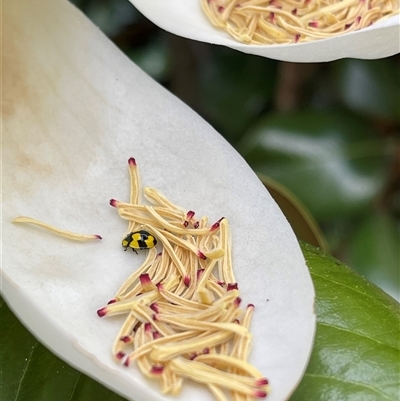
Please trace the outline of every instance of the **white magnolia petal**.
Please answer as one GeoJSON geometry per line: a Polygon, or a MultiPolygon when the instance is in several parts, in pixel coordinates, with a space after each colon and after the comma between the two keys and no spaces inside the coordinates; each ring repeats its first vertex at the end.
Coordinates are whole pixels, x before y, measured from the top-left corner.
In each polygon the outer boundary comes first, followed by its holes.
{"type": "MultiPolygon", "coordinates": [[[[118,50],[99,30],[68,2],[63,0],[6,0],[3,4],[3,173],[3,191],[2,292],[6,300],[24,323],[39,339],[64,359],[129,399],[137,401],[165,401],[156,383],[147,381],[134,367],[128,369],[116,364],[111,355],[111,345],[121,323],[119,318],[101,319],[95,314],[114,294],[124,280],[145,256],[121,251],[120,240],[127,226],[108,204],[110,198],[129,199],[127,159],[133,155],[138,162],[144,184],[158,188],[178,204],[196,211],[199,215],[208,214],[212,222],[223,215],[229,218],[233,229],[234,263],[244,301],[257,305],[253,326],[254,344],[251,360],[271,381],[272,389],[270,400],[285,400],[304,372],[312,346],[315,324],[313,285],[294,234],[280,211],[249,167],[230,145],[201,118],[145,74],[118,50]],[[11,220],[18,215],[27,215],[69,230],[103,235],[103,241],[94,243],[78,243],[66,240],[34,227],[11,224],[11,220]]],[[[210,401],[212,397],[205,389],[188,383],[176,400],[210,401]]]]}
{"type": "Polygon", "coordinates": [[[400,52],[400,19],[398,15],[391,17],[362,30],[352,32],[332,38],[304,43],[284,45],[250,45],[239,43],[225,32],[212,26],[201,9],[200,0],[130,0],[133,5],[143,14],[155,24],[167,31],[180,36],[212,44],[223,45],[247,53],[284,61],[295,62],[325,62],[343,58],[376,59],[390,56],[400,52]]]}

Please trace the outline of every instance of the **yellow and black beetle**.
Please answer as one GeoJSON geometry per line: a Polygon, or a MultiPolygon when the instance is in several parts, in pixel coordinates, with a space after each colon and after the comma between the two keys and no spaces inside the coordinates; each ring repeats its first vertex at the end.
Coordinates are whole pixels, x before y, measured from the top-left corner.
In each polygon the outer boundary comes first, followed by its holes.
{"type": "Polygon", "coordinates": [[[130,233],[122,240],[122,245],[126,251],[129,246],[136,254],[138,250],[143,250],[153,248],[157,243],[157,241],[153,235],[148,232],[144,230],[134,232],[130,233]]]}

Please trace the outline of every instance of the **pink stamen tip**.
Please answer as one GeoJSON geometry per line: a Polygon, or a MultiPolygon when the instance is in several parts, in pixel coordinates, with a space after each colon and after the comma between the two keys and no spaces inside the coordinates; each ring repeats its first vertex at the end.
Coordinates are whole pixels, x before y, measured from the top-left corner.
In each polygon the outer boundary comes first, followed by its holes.
{"type": "Polygon", "coordinates": [[[107,305],[117,302],[117,300],[115,299],[111,299],[107,304],[107,305]]]}
{"type": "Polygon", "coordinates": [[[132,338],[130,336],[126,335],[127,336],[123,336],[120,338],[120,342],[121,341],[125,343],[128,343],[132,341],[132,338]]]}
{"type": "Polygon", "coordinates": [[[190,211],[187,212],[186,217],[187,220],[190,220],[194,217],[195,213],[195,212],[190,210],[190,211]]]}
{"type": "Polygon", "coordinates": [[[308,26],[310,27],[317,28],[319,24],[318,23],[317,21],[313,21],[309,22],[308,26]]]}
{"type": "Polygon", "coordinates": [[[131,157],[130,159],[129,157],[128,164],[131,166],[135,166],[137,165],[136,162],[135,158],[131,157]]]}
{"type": "Polygon", "coordinates": [[[269,384],[269,382],[267,378],[262,378],[257,380],[256,381],[256,386],[264,386],[269,384]]]}
{"type": "Polygon", "coordinates": [[[154,312],[159,313],[160,308],[159,307],[157,303],[154,303],[150,305],[150,307],[154,312]]]}
{"type": "Polygon", "coordinates": [[[261,398],[265,398],[267,395],[268,394],[264,391],[260,390],[256,390],[254,393],[254,397],[261,398]]]}
{"type": "Polygon", "coordinates": [[[216,283],[222,287],[226,286],[225,285],[225,282],[219,281],[216,283]]]}
{"type": "Polygon", "coordinates": [[[222,13],[225,9],[225,7],[221,6],[218,7],[218,12],[222,13]]]}
{"type": "Polygon", "coordinates": [[[152,327],[151,323],[147,322],[144,327],[145,327],[145,332],[147,333],[151,333],[152,331],[152,327]]]}
{"type": "Polygon", "coordinates": [[[269,18],[271,23],[274,23],[275,17],[275,13],[273,12],[271,12],[269,18]]]}
{"type": "Polygon", "coordinates": [[[200,279],[202,276],[204,272],[204,269],[198,269],[197,272],[197,280],[201,280],[200,279]]]}
{"type": "Polygon", "coordinates": [[[130,363],[130,361],[129,357],[127,357],[123,364],[125,367],[129,367],[130,363]]]}
{"type": "Polygon", "coordinates": [[[184,221],[183,225],[185,228],[188,227],[189,223],[188,221],[184,221]]]}
{"type": "Polygon", "coordinates": [[[361,20],[362,17],[360,16],[358,16],[356,20],[356,23],[359,24],[361,20]]]}
{"type": "Polygon", "coordinates": [[[195,353],[193,354],[189,357],[190,360],[194,360],[198,355],[195,353]]]}
{"type": "Polygon", "coordinates": [[[159,292],[160,291],[164,291],[164,287],[162,283],[157,283],[156,286],[159,292]]]}
{"type": "Polygon", "coordinates": [[[151,373],[154,374],[162,374],[163,370],[164,370],[164,366],[154,365],[151,368],[151,373]]]}
{"type": "Polygon", "coordinates": [[[246,306],[249,308],[255,309],[253,308],[255,308],[254,304],[251,304],[251,303],[246,306]]]}
{"type": "Polygon", "coordinates": [[[111,199],[109,203],[110,203],[110,205],[114,207],[118,207],[119,202],[115,199],[111,199]]]}
{"type": "Polygon", "coordinates": [[[153,320],[157,321],[158,319],[158,314],[157,313],[152,315],[153,320]]]}
{"type": "Polygon", "coordinates": [[[116,359],[121,360],[126,354],[124,352],[120,351],[115,355],[116,359]]]}
{"type": "Polygon", "coordinates": [[[344,29],[346,30],[350,28],[352,24],[352,23],[348,24],[345,24],[344,29]]]}
{"type": "Polygon", "coordinates": [[[242,301],[240,297],[237,297],[234,301],[235,306],[239,307],[238,306],[240,305],[241,301],[242,301]]]}
{"type": "Polygon", "coordinates": [[[240,320],[239,319],[235,319],[234,322],[235,324],[239,324],[240,326],[240,320]]]}
{"type": "Polygon", "coordinates": [[[147,285],[152,283],[152,282],[148,273],[145,273],[140,275],[139,279],[142,285],[147,285]]]}
{"type": "Polygon", "coordinates": [[[107,308],[105,307],[102,308],[97,311],[98,316],[101,317],[105,316],[107,313],[107,308]]]}
{"type": "Polygon", "coordinates": [[[162,337],[161,336],[159,332],[158,331],[154,331],[153,334],[153,339],[157,339],[162,337]]]}
{"type": "Polygon", "coordinates": [[[206,260],[207,258],[200,250],[197,252],[197,256],[201,259],[206,260]]]}
{"type": "Polygon", "coordinates": [[[94,237],[100,240],[102,239],[102,236],[96,234],[95,236],[94,234],[94,237]]]}
{"type": "Polygon", "coordinates": [[[236,290],[238,289],[238,284],[236,283],[229,283],[227,287],[227,291],[236,290]]]}
{"type": "Polygon", "coordinates": [[[195,222],[194,227],[195,229],[199,228],[199,222],[197,222],[199,221],[195,222]]]}
{"type": "Polygon", "coordinates": [[[189,287],[190,283],[191,280],[189,276],[186,275],[184,278],[184,283],[186,287],[189,287]]]}
{"type": "Polygon", "coordinates": [[[298,32],[295,36],[295,43],[298,43],[299,39],[300,41],[301,36],[298,32]]]}
{"type": "Polygon", "coordinates": [[[210,353],[210,349],[207,347],[203,349],[202,353],[205,354],[209,354],[210,353]]]}
{"type": "Polygon", "coordinates": [[[297,8],[294,8],[291,12],[291,14],[295,16],[296,14],[297,16],[297,8]]]}

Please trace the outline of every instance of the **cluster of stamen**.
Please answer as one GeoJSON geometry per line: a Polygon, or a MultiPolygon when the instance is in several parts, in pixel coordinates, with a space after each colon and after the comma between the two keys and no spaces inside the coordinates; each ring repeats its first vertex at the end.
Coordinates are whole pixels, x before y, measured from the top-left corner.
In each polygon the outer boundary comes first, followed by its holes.
{"type": "Polygon", "coordinates": [[[344,0],[340,1],[330,0],[201,0],[203,10],[213,25],[226,31],[237,40],[249,44],[282,44],[303,42],[327,38],[363,28],[369,26],[377,21],[399,13],[399,2],[395,0],[344,0]]]}
{"type": "Polygon", "coordinates": [[[156,237],[163,249],[160,253],[154,248],[149,249],[145,261],[123,284],[109,303],[97,311],[99,316],[125,315],[125,320],[114,342],[112,352],[117,361],[128,367],[134,362],[146,377],[159,380],[164,394],[178,394],[186,378],[206,385],[218,401],[228,400],[229,393],[234,401],[245,401],[266,397],[268,392],[268,381],[248,360],[251,344],[250,323],[254,308],[252,304],[241,310],[241,299],[232,266],[230,230],[227,218],[220,218],[216,223],[209,225],[206,216],[197,220],[193,211],[188,212],[170,202],[163,194],[153,188],[144,188],[143,193],[150,205],[144,205],[139,202],[141,190],[136,162],[130,158],[131,194],[129,203],[113,200],[109,203],[117,209],[120,216],[128,221],[128,230],[137,229],[147,230],[156,237]]]}

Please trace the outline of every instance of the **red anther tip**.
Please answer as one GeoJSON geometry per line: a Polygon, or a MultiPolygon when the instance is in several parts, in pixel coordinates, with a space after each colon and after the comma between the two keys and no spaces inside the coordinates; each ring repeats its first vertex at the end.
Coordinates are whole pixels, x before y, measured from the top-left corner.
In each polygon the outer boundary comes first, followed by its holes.
{"type": "Polygon", "coordinates": [[[152,315],[153,320],[157,321],[158,319],[158,314],[157,313],[152,315]]]}
{"type": "Polygon", "coordinates": [[[129,357],[127,357],[123,364],[125,367],[129,367],[130,361],[129,357]]]}
{"type": "Polygon", "coordinates": [[[186,287],[189,287],[190,283],[190,281],[191,281],[189,276],[186,275],[184,278],[184,283],[186,287]]]}
{"type": "Polygon", "coordinates": [[[158,331],[154,331],[153,334],[153,339],[157,339],[162,337],[161,336],[159,332],[158,331]]]}
{"type": "Polygon", "coordinates": [[[197,272],[197,280],[201,280],[200,279],[204,272],[204,269],[198,269],[197,272]]]}
{"type": "Polygon", "coordinates": [[[227,287],[227,291],[236,290],[238,289],[238,284],[236,283],[229,283],[227,287]]]}
{"type": "Polygon", "coordinates": [[[361,23],[360,22],[362,17],[360,16],[358,16],[356,20],[357,24],[361,23]]]}
{"type": "Polygon", "coordinates": [[[220,227],[220,223],[218,222],[214,223],[210,228],[210,231],[214,231],[220,227]]]}
{"type": "Polygon", "coordinates": [[[111,299],[107,304],[107,305],[117,302],[117,300],[115,299],[111,299]]]}
{"type": "Polygon", "coordinates": [[[225,285],[225,282],[219,281],[216,283],[222,287],[226,286],[225,285]]]}
{"type": "Polygon", "coordinates": [[[273,12],[271,12],[269,18],[271,23],[273,23],[275,18],[275,13],[273,12]]]}
{"type": "Polygon", "coordinates": [[[151,284],[151,280],[149,274],[147,273],[145,273],[140,275],[139,279],[142,285],[149,284],[151,284]]]}
{"type": "Polygon", "coordinates": [[[152,332],[152,327],[151,323],[147,322],[144,327],[145,327],[145,332],[147,333],[152,332]]]}
{"type": "Polygon", "coordinates": [[[234,322],[236,324],[240,324],[240,320],[239,319],[235,319],[234,322]]]}
{"type": "Polygon", "coordinates": [[[199,226],[199,222],[197,222],[194,224],[194,228],[197,229],[199,226]]]}
{"type": "Polygon", "coordinates": [[[308,26],[310,27],[317,28],[319,24],[318,23],[317,21],[313,21],[309,22],[308,26]]]}
{"type": "Polygon", "coordinates": [[[238,297],[234,300],[234,304],[237,306],[239,306],[241,302],[242,301],[240,297],[238,297]]]}
{"type": "Polygon", "coordinates": [[[131,157],[130,159],[129,157],[128,164],[131,166],[135,166],[137,165],[136,162],[135,158],[131,157]]]}
{"type": "Polygon", "coordinates": [[[207,347],[203,349],[202,353],[205,354],[209,354],[210,353],[210,349],[207,347]]]}
{"type": "Polygon", "coordinates": [[[258,398],[264,398],[268,395],[267,394],[265,391],[260,390],[256,390],[254,393],[254,396],[258,398]]]}
{"type": "Polygon", "coordinates": [[[101,317],[105,316],[107,313],[107,309],[108,308],[104,307],[98,310],[97,311],[98,316],[101,317]]]}
{"type": "Polygon", "coordinates": [[[124,352],[120,351],[121,352],[119,352],[114,356],[119,360],[121,360],[126,354],[124,352]]]}
{"type": "Polygon", "coordinates": [[[131,337],[126,335],[127,336],[123,336],[120,338],[120,342],[121,341],[125,343],[128,343],[132,341],[132,338],[131,337]]]}
{"type": "Polygon", "coordinates": [[[189,223],[188,221],[184,221],[183,225],[185,228],[188,227],[189,223]]]}
{"type": "Polygon", "coordinates": [[[294,8],[291,12],[292,15],[296,15],[297,13],[297,8],[294,8]]]}
{"type": "Polygon", "coordinates": [[[110,205],[114,207],[117,207],[118,205],[118,201],[115,199],[111,199],[109,202],[110,205]]]}
{"type": "Polygon", "coordinates": [[[200,250],[197,252],[197,256],[201,259],[206,260],[207,258],[200,250]]]}
{"type": "Polygon", "coordinates": [[[157,313],[159,312],[159,308],[158,304],[154,303],[150,305],[150,307],[153,311],[157,313]]]}
{"type": "Polygon", "coordinates": [[[249,308],[253,308],[254,309],[255,308],[254,304],[250,303],[246,306],[249,308]]]}
{"type": "Polygon", "coordinates": [[[186,215],[186,219],[189,220],[193,218],[195,214],[195,212],[190,210],[191,211],[188,211],[186,215]]]}
{"type": "Polygon", "coordinates": [[[264,386],[269,384],[269,382],[267,378],[262,378],[257,380],[256,381],[256,386],[264,386]]]}
{"type": "Polygon", "coordinates": [[[102,239],[102,236],[98,235],[94,235],[94,237],[100,240],[102,239]]]}
{"type": "Polygon", "coordinates": [[[162,283],[157,283],[156,286],[159,291],[163,291],[164,289],[164,287],[162,283]]]}
{"type": "Polygon", "coordinates": [[[298,43],[299,39],[300,41],[301,36],[298,32],[295,36],[295,43],[298,43]]]}
{"type": "Polygon", "coordinates": [[[222,13],[225,9],[225,7],[221,6],[218,7],[218,12],[222,13]]]}
{"type": "Polygon", "coordinates": [[[198,355],[195,353],[193,354],[189,357],[190,360],[194,360],[198,355]]]}
{"type": "Polygon", "coordinates": [[[151,373],[154,374],[162,374],[163,370],[164,370],[164,366],[157,365],[153,365],[151,368],[151,373]]]}

